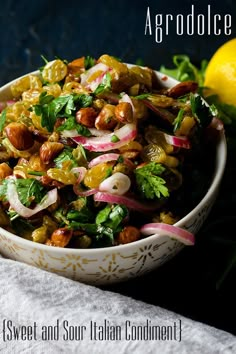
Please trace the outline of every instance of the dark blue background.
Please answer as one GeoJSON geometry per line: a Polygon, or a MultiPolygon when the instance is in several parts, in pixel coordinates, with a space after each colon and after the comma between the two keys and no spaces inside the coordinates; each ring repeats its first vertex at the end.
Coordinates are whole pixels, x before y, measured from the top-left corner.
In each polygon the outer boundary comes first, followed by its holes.
{"type": "MultiPolygon", "coordinates": [[[[105,1],[79,0],[60,1],[56,0],[26,0],[16,1],[6,0],[1,2],[0,19],[0,85],[16,77],[36,69],[43,64],[41,54],[51,61],[55,56],[69,60],[85,55],[90,55],[96,57],[106,53],[116,56],[127,62],[135,62],[140,58],[144,64],[157,69],[163,64],[171,66],[173,54],[186,54],[190,56],[192,61],[197,64],[204,58],[209,59],[218,47],[226,41],[236,36],[236,0],[213,1],[195,0],[172,1],[156,0],[109,0],[105,1]],[[208,3],[213,13],[219,13],[223,16],[228,13],[232,15],[232,33],[229,37],[223,34],[219,36],[211,35],[178,36],[173,24],[170,28],[170,34],[163,38],[163,43],[157,44],[154,35],[156,14],[189,14],[193,3],[195,7],[195,12],[206,14],[208,3]],[[152,25],[152,36],[144,35],[147,9],[148,5],[150,9],[152,25]]],[[[211,245],[201,241],[207,236],[202,232],[199,236],[197,245],[191,249],[187,248],[172,261],[160,269],[143,278],[123,284],[108,287],[108,289],[122,293],[147,302],[162,306],[195,319],[232,332],[236,334],[234,311],[235,305],[235,292],[231,286],[235,281],[229,278],[223,290],[215,291],[215,280],[212,276],[212,270],[222,266],[220,254],[212,252],[211,245]]],[[[222,206],[218,203],[212,218],[221,213],[234,213],[229,204],[222,206]]]]}
{"type": "Polygon", "coordinates": [[[145,65],[149,65],[157,69],[163,64],[170,65],[173,54],[180,54],[184,53],[190,55],[192,60],[197,63],[203,58],[209,59],[219,45],[236,35],[236,3],[232,0],[217,1],[191,0],[174,1],[154,0],[121,0],[117,1],[111,0],[96,1],[76,0],[65,1],[51,0],[26,0],[14,1],[8,0],[1,3],[0,20],[0,64],[1,70],[0,85],[20,75],[36,69],[43,64],[41,54],[51,61],[56,56],[68,60],[84,55],[89,55],[97,57],[105,53],[111,54],[118,57],[127,62],[136,62],[137,59],[141,59],[145,65]],[[219,13],[223,16],[228,13],[232,15],[232,33],[230,37],[223,34],[219,36],[209,35],[177,36],[174,22],[170,26],[170,32],[168,36],[164,36],[162,43],[155,43],[155,15],[178,14],[186,15],[190,13],[192,3],[195,7],[195,13],[203,13],[206,17],[207,5],[211,5],[212,14],[219,13]],[[147,7],[150,8],[152,35],[144,35],[147,7]]]}

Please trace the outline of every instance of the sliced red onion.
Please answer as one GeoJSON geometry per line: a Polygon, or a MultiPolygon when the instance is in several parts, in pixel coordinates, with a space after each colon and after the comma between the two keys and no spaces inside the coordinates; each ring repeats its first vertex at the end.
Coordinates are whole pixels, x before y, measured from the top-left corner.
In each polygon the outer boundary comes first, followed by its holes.
{"type": "Polygon", "coordinates": [[[81,85],[85,86],[85,87],[89,88],[93,91],[95,90],[102,81],[105,74],[111,70],[108,66],[102,63],[98,63],[92,67],[84,73],[81,74],[81,85]],[[100,72],[101,70],[101,74],[95,79],[91,81],[90,80],[92,76],[93,75],[97,72],[100,72]]]}
{"type": "Polygon", "coordinates": [[[17,102],[14,100],[7,100],[6,103],[7,106],[11,106],[17,102]]]}
{"type": "Polygon", "coordinates": [[[75,129],[71,130],[64,130],[61,132],[60,133],[62,137],[67,138],[72,138],[78,136],[78,131],[75,129]]]}
{"type": "Polygon", "coordinates": [[[80,187],[79,184],[77,184],[73,186],[73,190],[76,195],[83,197],[87,197],[92,195],[98,192],[98,189],[92,188],[94,189],[84,190],[85,191],[81,190],[80,191],[80,187]]]}
{"type": "Polygon", "coordinates": [[[49,191],[39,204],[37,204],[35,208],[31,209],[24,206],[21,202],[18,195],[15,183],[13,181],[7,184],[7,198],[9,202],[12,209],[21,216],[25,218],[28,218],[47,208],[56,202],[58,197],[57,188],[53,188],[55,189],[49,191]]]}
{"type": "Polygon", "coordinates": [[[186,149],[190,149],[191,147],[190,141],[189,141],[188,137],[184,136],[175,136],[164,133],[164,136],[167,143],[176,147],[184,148],[186,149]]]}
{"type": "Polygon", "coordinates": [[[119,101],[120,102],[125,102],[130,103],[130,104],[132,108],[133,114],[133,118],[136,119],[136,110],[133,103],[131,98],[128,94],[124,93],[119,101]]]}
{"type": "Polygon", "coordinates": [[[129,209],[133,209],[142,213],[145,213],[153,211],[157,209],[158,205],[156,204],[150,204],[152,203],[146,204],[142,203],[134,199],[124,196],[120,196],[109,193],[103,192],[97,192],[94,196],[94,200],[97,201],[106,202],[111,204],[115,204],[124,205],[129,209]]]}
{"type": "Polygon", "coordinates": [[[79,174],[79,176],[77,182],[78,183],[80,183],[84,178],[87,171],[88,170],[84,167],[75,167],[71,169],[71,172],[75,174],[79,174]]]}
{"type": "MultiPolygon", "coordinates": [[[[88,128],[92,136],[100,137],[106,135],[113,133],[109,130],[99,130],[95,128],[88,128]]],[[[78,133],[77,134],[78,136],[78,133]]]]}
{"type": "Polygon", "coordinates": [[[121,128],[116,130],[112,133],[101,137],[90,137],[78,136],[72,139],[77,143],[82,144],[84,148],[89,150],[98,152],[107,151],[114,149],[117,149],[126,144],[137,136],[137,129],[135,124],[131,123],[125,125],[121,128]],[[117,140],[118,139],[115,143],[111,141],[114,136],[117,140]]]}
{"type": "MultiPolygon", "coordinates": [[[[99,130],[95,128],[88,128],[92,136],[101,137],[105,135],[111,134],[112,132],[108,130],[99,130]]],[[[71,130],[64,130],[61,132],[61,136],[67,138],[73,138],[78,136],[78,131],[75,129],[71,130]]]]}
{"type": "Polygon", "coordinates": [[[195,236],[187,230],[180,228],[176,226],[163,223],[148,223],[150,224],[146,224],[141,227],[140,232],[145,235],[148,236],[156,234],[164,236],[168,236],[181,242],[186,245],[194,245],[195,241],[195,236]]]}
{"type": "Polygon", "coordinates": [[[103,154],[99,156],[98,156],[90,161],[88,165],[89,169],[90,168],[101,163],[107,162],[110,161],[116,161],[120,156],[120,154],[114,153],[106,153],[108,154],[103,154]]]}
{"type": "Polygon", "coordinates": [[[130,178],[126,175],[120,172],[116,172],[109,177],[102,181],[99,186],[99,191],[106,192],[120,196],[125,194],[129,189],[131,185],[131,183],[130,178]]]}

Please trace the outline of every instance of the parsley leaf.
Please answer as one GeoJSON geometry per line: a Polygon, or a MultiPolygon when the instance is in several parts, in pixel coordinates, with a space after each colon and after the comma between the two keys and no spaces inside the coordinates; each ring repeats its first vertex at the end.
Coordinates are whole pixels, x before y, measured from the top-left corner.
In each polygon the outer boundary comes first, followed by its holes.
{"type": "Polygon", "coordinates": [[[89,129],[82,125],[76,122],[75,117],[71,116],[67,118],[64,124],[63,124],[57,128],[57,131],[70,130],[76,129],[78,133],[79,134],[85,136],[91,136],[89,129]]]}
{"type": "MultiPolygon", "coordinates": [[[[46,191],[42,185],[38,180],[31,178],[23,179],[19,178],[14,181],[16,185],[17,192],[21,203],[27,207],[29,207],[33,201],[36,204],[40,203],[43,198],[46,194],[46,191]]],[[[0,186],[0,199],[4,201],[4,200],[8,200],[6,199],[7,193],[7,187],[8,183],[12,183],[12,180],[7,179],[6,178],[0,186]]]]}
{"type": "Polygon", "coordinates": [[[212,113],[210,107],[206,105],[200,95],[197,95],[190,93],[190,101],[192,112],[194,116],[198,121],[201,127],[205,127],[209,125],[212,119],[212,113]]]}
{"type": "Polygon", "coordinates": [[[103,78],[102,81],[97,87],[93,93],[95,94],[93,95],[97,95],[105,91],[107,91],[111,90],[111,77],[110,73],[106,73],[103,78]]]}
{"type": "Polygon", "coordinates": [[[46,127],[49,132],[52,132],[57,118],[60,117],[67,117],[71,116],[73,112],[75,112],[77,108],[87,107],[92,104],[92,98],[90,95],[82,94],[72,94],[60,96],[55,98],[55,97],[51,95],[47,95],[47,92],[42,92],[39,98],[39,104],[33,106],[33,109],[36,115],[41,116],[41,123],[43,127],[46,127]]]}
{"type": "Polygon", "coordinates": [[[198,68],[194,65],[191,63],[190,58],[186,55],[176,55],[174,56],[173,57],[173,62],[175,66],[175,68],[171,69],[169,69],[162,65],[160,68],[160,72],[161,72],[166,75],[168,75],[180,81],[185,81],[192,80],[198,82],[199,86],[203,86],[205,73],[206,68],[208,63],[207,60],[202,60],[200,67],[201,68],[198,68]]]}
{"type": "Polygon", "coordinates": [[[185,112],[184,109],[180,109],[177,116],[173,122],[174,127],[173,129],[174,133],[178,128],[179,130],[181,123],[183,119],[184,113],[185,112]]]}
{"type": "Polygon", "coordinates": [[[96,60],[92,57],[90,56],[86,56],[84,60],[84,65],[86,70],[90,68],[96,64],[96,60]]]}
{"type": "Polygon", "coordinates": [[[36,204],[40,203],[40,202],[44,196],[45,196],[46,192],[41,184],[38,180],[29,178],[30,179],[16,179],[15,181],[18,195],[21,202],[23,204],[28,207],[29,206],[30,206],[32,202],[35,202],[36,204]]]}
{"type": "Polygon", "coordinates": [[[54,159],[55,167],[58,168],[62,168],[64,162],[69,161],[71,162],[71,167],[77,167],[78,165],[77,161],[74,159],[73,154],[73,149],[69,147],[65,147],[61,153],[54,159]]]}
{"type": "Polygon", "coordinates": [[[0,133],[2,131],[6,121],[6,110],[4,109],[1,114],[0,117],[0,133]]]}
{"type": "Polygon", "coordinates": [[[159,176],[165,171],[165,167],[160,164],[153,162],[152,162],[148,164],[135,170],[135,174],[137,186],[139,190],[144,197],[148,199],[161,198],[161,196],[168,197],[169,193],[168,189],[165,185],[165,180],[159,176]]]}

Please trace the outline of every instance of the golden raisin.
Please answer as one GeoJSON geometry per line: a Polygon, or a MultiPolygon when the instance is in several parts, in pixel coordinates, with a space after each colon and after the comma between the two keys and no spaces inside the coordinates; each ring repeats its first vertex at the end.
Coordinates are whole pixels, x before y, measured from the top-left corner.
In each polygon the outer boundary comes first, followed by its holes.
{"type": "Polygon", "coordinates": [[[67,66],[62,60],[58,59],[57,59],[47,63],[44,67],[42,71],[42,76],[44,81],[51,83],[55,83],[59,82],[64,79],[67,74],[67,66]]]}
{"type": "Polygon", "coordinates": [[[85,185],[86,186],[90,188],[97,188],[102,181],[108,176],[109,168],[113,167],[113,163],[101,163],[97,165],[88,170],[83,181],[85,185]]]}

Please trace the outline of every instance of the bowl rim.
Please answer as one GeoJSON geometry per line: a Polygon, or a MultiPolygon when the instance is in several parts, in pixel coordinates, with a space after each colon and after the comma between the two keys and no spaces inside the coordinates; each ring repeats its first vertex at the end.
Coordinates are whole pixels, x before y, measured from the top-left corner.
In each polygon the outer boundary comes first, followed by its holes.
{"type": "MultiPolygon", "coordinates": [[[[134,248],[135,246],[142,247],[156,239],[159,235],[154,234],[139,240],[130,243],[107,247],[93,248],[84,249],[80,248],[79,249],[71,248],[54,247],[39,243],[34,242],[20,237],[8,231],[2,227],[0,227],[0,234],[10,239],[30,248],[37,248],[40,250],[48,251],[52,250],[56,253],[61,254],[69,253],[74,255],[78,254],[87,255],[94,255],[101,252],[106,253],[111,253],[111,250],[115,251],[128,250],[134,248]]],[[[179,227],[183,227],[193,215],[199,212],[207,201],[213,197],[217,191],[219,187],[224,174],[227,157],[227,144],[224,130],[219,132],[219,138],[216,147],[215,162],[215,166],[213,171],[211,183],[205,195],[193,209],[177,222],[173,225],[179,227]]],[[[154,71],[157,77],[161,82],[164,87],[170,87],[179,83],[179,81],[154,69],[154,71]]],[[[40,70],[35,70],[19,77],[3,85],[0,89],[0,96],[5,91],[10,95],[10,86],[16,81],[23,77],[30,75],[38,75],[40,70]]],[[[134,66],[134,64],[127,64],[130,66],[134,66]]]]}

